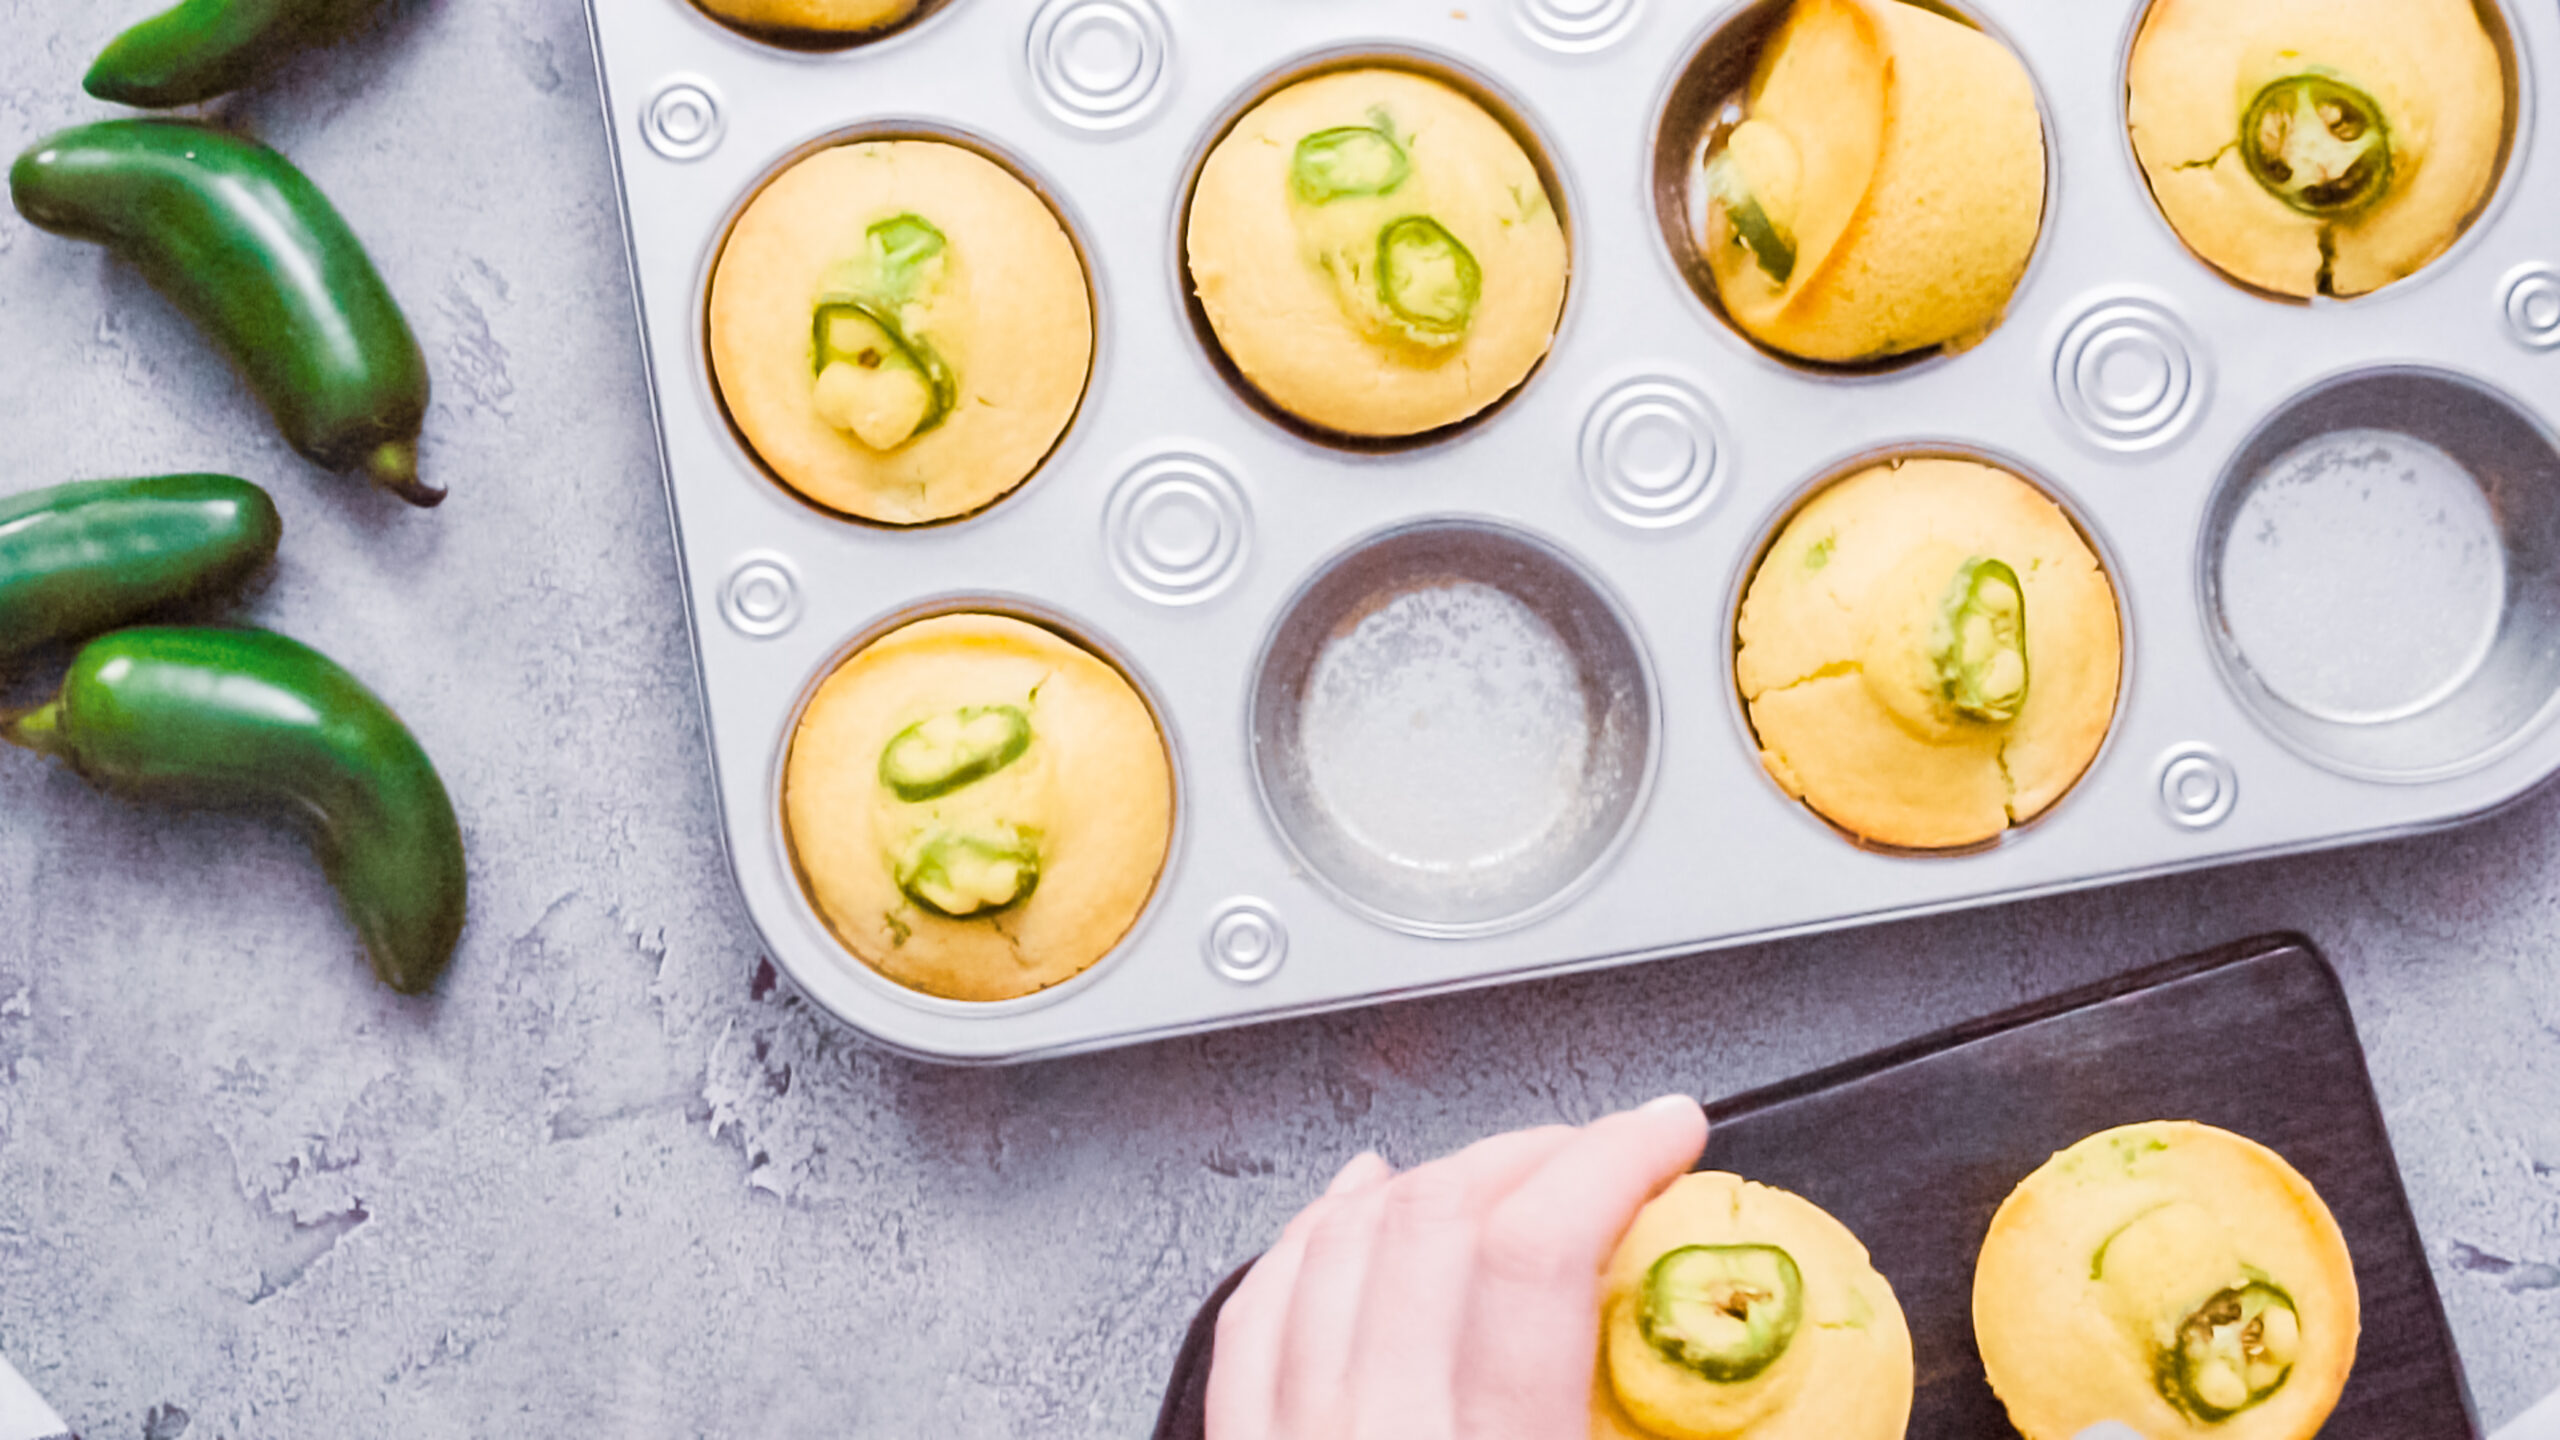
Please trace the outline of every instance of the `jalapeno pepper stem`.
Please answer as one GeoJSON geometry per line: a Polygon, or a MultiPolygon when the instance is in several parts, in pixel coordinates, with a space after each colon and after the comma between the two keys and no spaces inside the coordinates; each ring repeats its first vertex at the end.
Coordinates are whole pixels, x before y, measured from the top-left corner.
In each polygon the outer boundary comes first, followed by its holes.
{"type": "Polygon", "coordinates": [[[415,440],[393,440],[379,445],[366,456],[362,468],[365,475],[375,486],[422,508],[434,508],[446,498],[447,490],[424,483],[418,476],[418,450],[415,440]]]}
{"type": "Polygon", "coordinates": [[[0,739],[37,753],[50,755],[62,753],[61,711],[58,699],[28,711],[0,720],[0,739]]]}

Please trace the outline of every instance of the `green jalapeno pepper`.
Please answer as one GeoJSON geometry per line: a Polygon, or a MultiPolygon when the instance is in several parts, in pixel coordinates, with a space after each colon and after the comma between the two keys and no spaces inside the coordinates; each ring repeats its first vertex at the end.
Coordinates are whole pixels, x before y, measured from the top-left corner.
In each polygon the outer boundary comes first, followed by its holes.
{"type": "Polygon", "coordinates": [[[1706,182],[1733,233],[1732,241],[1748,250],[1757,265],[1772,283],[1783,286],[1790,282],[1799,254],[1794,240],[1772,218],[1744,178],[1733,151],[1720,151],[1706,166],[1706,182]]]}
{"type": "Polygon", "coordinates": [[[837,270],[837,285],[819,299],[813,312],[812,357],[820,415],[838,428],[849,430],[869,448],[885,452],[941,425],[957,404],[957,376],[934,348],[908,332],[899,313],[923,284],[923,266],[946,251],[947,238],[930,222],[910,212],[876,222],[866,230],[864,259],[837,270]]]}
{"type": "Polygon", "coordinates": [[[2155,1362],[2155,1384],[2165,1398],[2200,1422],[2218,1423],[2266,1401],[2285,1385],[2300,1351],[2300,1321],[2290,1295],[2270,1283],[2255,1281],[2217,1293],[2185,1318],[2177,1333],[2175,1346],[2160,1352],[2155,1362]]]}
{"type": "Polygon", "coordinates": [[[338,665],[296,640],[255,630],[146,628],[120,631],[82,647],[56,700],[0,726],[0,739],[57,757],[96,785],[140,800],[273,809],[303,822],[380,979],[404,995],[422,993],[443,973],[465,922],[467,880],[462,837],[448,794],[426,754],[390,709],[338,665]]]}
{"type": "Polygon", "coordinates": [[[274,150],[188,121],[124,120],[79,127],[44,139],[15,162],[9,182],[19,213],[46,231],[106,245],[133,264],[232,359],[298,452],[329,469],[361,471],[375,484],[417,505],[434,505],[445,493],[418,480],[416,447],[428,406],[429,380],[423,355],[404,316],[352,232],[318,189],[274,150]]]}
{"type": "Polygon", "coordinates": [[[899,733],[883,751],[879,768],[880,779],[901,801],[920,804],[974,784],[1010,766],[1028,750],[1033,736],[1029,716],[1012,706],[965,708],[918,723],[899,733]]]}
{"type": "Polygon", "coordinates": [[[2023,708],[2029,691],[2025,603],[2022,585],[2014,569],[1998,559],[1975,558],[1958,570],[1937,629],[1932,655],[1944,697],[1960,715],[1995,724],[2013,721],[2023,708]]]}
{"type": "Polygon", "coordinates": [[[1341,198],[1379,196],[1394,192],[1412,173],[1409,154],[1395,138],[1387,115],[1373,111],[1371,125],[1335,127],[1305,135],[1295,147],[1291,172],[1292,189],[1297,198],[1308,205],[1324,205],[1341,198]]]}
{"type": "Polygon", "coordinates": [[[244,480],[222,475],[186,474],[73,483],[0,499],[0,659],[52,642],[96,635],[168,606],[232,588],[273,559],[281,537],[281,520],[267,492],[244,480]]]}
{"type": "Polygon", "coordinates": [[[1385,226],[1379,234],[1376,263],[1378,293],[1385,307],[1411,339],[1433,346],[1454,343],[1469,327],[1481,296],[1481,269],[1469,249],[1436,220],[1426,216],[1406,216],[1385,226]]]}
{"type": "Polygon", "coordinates": [[[2368,93],[2331,76],[2308,73],[2282,78],[2262,88],[2245,113],[2238,139],[2246,168],[2259,184],[2287,206],[2315,218],[2342,219],[2366,209],[2389,191],[2395,170],[2389,129],[2380,106],[2368,93]]]}
{"type": "Polygon", "coordinates": [[[1017,906],[1032,895],[1039,881],[1041,856],[1037,834],[1006,826],[993,833],[938,831],[918,839],[897,866],[896,879],[901,892],[921,909],[951,920],[983,919],[1017,906]]]}
{"type": "Polygon", "coordinates": [[[1640,1333],[1653,1348],[1671,1362],[1715,1383],[1742,1383],[1759,1376],[1784,1355],[1803,1322],[1803,1283],[1797,1264],[1786,1250],[1768,1245],[1687,1246],[1662,1255],[1648,1270],[1641,1292],[1637,1318],[1640,1333]]]}
{"type": "Polygon", "coordinates": [[[192,104],[259,82],[308,49],[333,41],[385,6],[388,0],[185,0],[123,32],[101,53],[83,80],[84,89],[97,99],[144,108],[163,108],[192,104]]]}

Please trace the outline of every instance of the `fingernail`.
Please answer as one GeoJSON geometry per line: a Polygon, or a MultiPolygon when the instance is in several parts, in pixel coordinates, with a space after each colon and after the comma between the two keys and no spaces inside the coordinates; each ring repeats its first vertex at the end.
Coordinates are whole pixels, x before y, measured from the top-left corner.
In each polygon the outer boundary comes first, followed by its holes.
{"type": "Polygon", "coordinates": [[[1324,1193],[1328,1196],[1337,1196],[1367,1184],[1385,1164],[1382,1157],[1373,1151],[1364,1151],[1345,1165],[1332,1180],[1324,1193]]]}
{"type": "Polygon", "coordinates": [[[1675,1093],[1662,1096],[1640,1107],[1637,1113],[1650,1117],[1694,1114],[1703,1109],[1701,1103],[1693,1097],[1683,1094],[1675,1093]]]}

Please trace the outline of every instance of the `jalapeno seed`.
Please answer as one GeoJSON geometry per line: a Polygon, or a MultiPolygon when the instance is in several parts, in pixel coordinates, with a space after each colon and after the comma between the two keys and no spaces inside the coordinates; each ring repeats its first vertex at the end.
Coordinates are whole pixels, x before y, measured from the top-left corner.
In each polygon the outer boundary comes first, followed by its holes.
{"type": "Polygon", "coordinates": [[[898,864],[896,879],[901,892],[920,908],[949,920],[971,920],[995,915],[1027,901],[1038,885],[1041,859],[1037,835],[1007,827],[995,833],[936,831],[919,838],[898,864]]]}
{"type": "Polygon", "coordinates": [[[1716,1383],[1741,1383],[1757,1377],[1784,1356],[1803,1320],[1803,1287],[1799,1268],[1787,1250],[1767,1245],[1687,1246],[1665,1254],[1649,1268],[1641,1293],[1637,1324],[1646,1341],[1669,1361],[1716,1383]]]}
{"type": "Polygon", "coordinates": [[[1390,223],[1380,231],[1377,256],[1378,292],[1386,308],[1411,338],[1430,346],[1452,343],[1467,331],[1481,296],[1482,278],[1479,264],[1467,247],[1437,221],[1427,216],[1407,216],[1390,223]]]}
{"type": "Polygon", "coordinates": [[[2022,585],[2014,569],[1998,559],[1976,557],[1959,569],[1950,590],[1932,654],[1944,697],[1960,715],[1997,725],[2016,719],[2027,699],[2030,678],[2026,647],[2026,611],[2022,585]]]}
{"type": "Polygon", "coordinates": [[[879,768],[880,780],[902,801],[920,804],[974,784],[1010,766],[1027,752],[1034,734],[1027,713],[1011,706],[965,708],[922,721],[897,734],[883,751],[879,768]]]}
{"type": "Polygon", "coordinates": [[[2216,1293],[2185,1318],[2177,1332],[2175,1348],[2162,1352],[2157,1363],[2157,1384],[2165,1399],[2199,1421],[2216,1424],[2263,1403],[2281,1389],[2289,1377],[2300,1350],[2300,1320],[2290,1296],[2272,1284],[2254,1281],[2216,1293]]]}
{"type": "Polygon", "coordinates": [[[1336,127],[1308,134],[1297,143],[1290,179],[1295,196],[1308,205],[1323,205],[1345,197],[1383,196],[1397,190],[1411,174],[1410,157],[1393,135],[1384,112],[1373,112],[1373,125],[1336,127]]]}
{"type": "Polygon", "coordinates": [[[2247,169],[2262,187],[2292,209],[2314,217],[2339,219],[2367,208],[2388,192],[2395,170],[2389,131],[2381,107],[2364,91],[2326,74],[2301,74],[2277,80],[2263,88],[2246,111],[2238,139],[2247,169]]]}

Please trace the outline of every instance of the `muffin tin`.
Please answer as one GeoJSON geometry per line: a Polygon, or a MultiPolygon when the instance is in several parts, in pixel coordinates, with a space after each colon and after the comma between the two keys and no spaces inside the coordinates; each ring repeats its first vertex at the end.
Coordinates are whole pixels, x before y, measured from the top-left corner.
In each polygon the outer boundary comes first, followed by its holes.
{"type": "Polygon", "coordinates": [[[2434,828],[2514,801],[2560,768],[2560,534],[2560,165],[2537,140],[2535,76],[2560,60],[2560,12],[2541,4],[2493,8],[2516,62],[2515,142],[2490,208],[2449,255],[2371,298],[2299,306],[2245,293],[2188,253],[2152,204],[2124,133],[2123,67],[2141,0],[2072,6],[1975,0],[1962,11],[2018,50],[2044,100],[2054,175],[2042,241],[2003,326],[1978,348],[1865,373],[1798,367],[1753,347],[1693,289],[1666,239],[1660,150],[1686,75],[1768,7],[1594,0],[953,0],[884,40],[819,55],[757,45],[677,0],[590,4],[731,864],[772,955],[816,1001],[887,1046],[939,1060],[1001,1062],[1709,948],[2434,828]],[[1809,491],[1878,454],[1981,455],[2045,485],[2095,541],[2124,602],[2128,662],[2115,731],[2088,776],[2045,818],[1974,854],[1913,857],[1857,849],[1762,773],[1732,680],[1733,616],[1752,563],[1809,491]],[[1024,615],[1082,640],[1126,671],[1155,707],[1177,762],[1179,826],[1153,905],[1116,954],[1066,986],[1003,1005],[941,1003],[891,986],[840,949],[802,896],[779,815],[780,757],[817,681],[867,639],[918,615],[966,607],[1024,615]],[[855,133],[953,137],[1009,165],[1047,195],[1087,257],[1100,322],[1093,380],[1079,415],[1039,474],[980,515],[913,531],[869,527],[808,507],[772,480],[724,420],[705,362],[704,294],[727,224],[760,183],[810,145],[855,133]],[[1571,291],[1552,355],[1505,404],[1423,444],[1348,447],[1274,422],[1205,345],[1184,292],[1178,218],[1205,148],[1276,82],[1353,56],[1450,75],[1495,105],[1551,173],[1574,253],[1571,291]]]}

